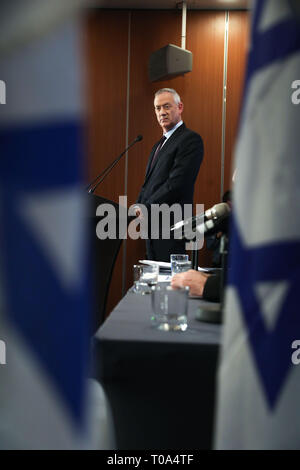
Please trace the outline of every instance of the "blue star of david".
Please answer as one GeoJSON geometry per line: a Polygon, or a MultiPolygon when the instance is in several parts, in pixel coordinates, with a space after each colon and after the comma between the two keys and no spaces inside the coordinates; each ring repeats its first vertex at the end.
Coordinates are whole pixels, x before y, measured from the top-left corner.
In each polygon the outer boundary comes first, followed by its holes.
{"type": "Polygon", "coordinates": [[[288,374],[291,364],[291,345],[293,340],[299,338],[300,334],[299,296],[300,282],[300,241],[275,242],[253,248],[247,248],[243,242],[233,216],[232,225],[230,267],[228,274],[228,284],[236,288],[242,309],[242,314],[247,328],[249,340],[262,385],[270,408],[274,408],[288,374]],[[259,282],[278,282],[287,281],[289,286],[285,298],[282,303],[274,329],[270,332],[266,327],[260,303],[255,293],[255,285],[259,282]]]}

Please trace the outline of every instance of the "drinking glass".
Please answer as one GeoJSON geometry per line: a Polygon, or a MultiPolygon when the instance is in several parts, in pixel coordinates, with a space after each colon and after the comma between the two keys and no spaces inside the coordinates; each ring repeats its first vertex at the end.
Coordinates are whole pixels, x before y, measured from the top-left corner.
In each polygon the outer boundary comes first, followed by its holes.
{"type": "Polygon", "coordinates": [[[153,314],[151,318],[154,326],[163,331],[185,331],[188,325],[187,321],[188,299],[189,287],[185,287],[174,289],[171,286],[163,284],[157,284],[152,290],[151,296],[153,314]]]}
{"type": "Polygon", "coordinates": [[[158,265],[134,265],[133,267],[134,287],[133,291],[142,295],[151,293],[151,288],[156,285],[158,281],[159,267],[158,265]]]}
{"type": "Polygon", "coordinates": [[[175,274],[175,273],[187,271],[187,270],[191,269],[191,263],[188,258],[188,255],[184,254],[172,254],[170,255],[171,269],[171,275],[175,274]]]}

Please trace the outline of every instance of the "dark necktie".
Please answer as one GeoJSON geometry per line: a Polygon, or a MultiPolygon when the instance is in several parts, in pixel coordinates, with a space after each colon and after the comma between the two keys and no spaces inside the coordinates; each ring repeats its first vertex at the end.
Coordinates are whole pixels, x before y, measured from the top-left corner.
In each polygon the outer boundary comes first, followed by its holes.
{"type": "Polygon", "coordinates": [[[166,138],[164,135],[160,140],[158,145],[156,149],[153,157],[152,160],[151,164],[150,169],[151,170],[153,166],[156,161],[158,154],[162,146],[166,139],[166,138]]]}

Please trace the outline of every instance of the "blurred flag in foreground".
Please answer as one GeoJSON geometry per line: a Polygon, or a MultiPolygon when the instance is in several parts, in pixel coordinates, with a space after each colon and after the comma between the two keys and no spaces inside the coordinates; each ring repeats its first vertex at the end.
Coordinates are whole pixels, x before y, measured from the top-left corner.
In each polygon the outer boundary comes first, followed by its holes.
{"type": "Polygon", "coordinates": [[[291,2],[283,0],[261,0],[256,3],[253,12],[251,42],[243,107],[236,151],[237,173],[234,194],[234,212],[231,241],[231,259],[226,299],[224,340],[218,379],[218,398],[216,428],[216,447],[220,449],[271,449],[300,447],[300,418],[299,407],[300,385],[300,367],[295,360],[294,340],[300,340],[300,324],[299,301],[300,279],[300,109],[296,81],[300,79],[300,24],[291,2]]]}
{"type": "Polygon", "coordinates": [[[83,168],[83,152],[82,131],[84,115],[81,78],[83,66],[80,60],[80,22],[76,16],[58,24],[38,39],[26,37],[22,46],[7,48],[1,59],[0,78],[6,85],[6,104],[0,106],[0,286],[0,339],[6,348],[6,364],[0,364],[0,448],[61,449],[84,448],[90,444],[87,438],[86,406],[90,316],[88,254],[84,223],[85,205],[82,186],[83,168]]]}

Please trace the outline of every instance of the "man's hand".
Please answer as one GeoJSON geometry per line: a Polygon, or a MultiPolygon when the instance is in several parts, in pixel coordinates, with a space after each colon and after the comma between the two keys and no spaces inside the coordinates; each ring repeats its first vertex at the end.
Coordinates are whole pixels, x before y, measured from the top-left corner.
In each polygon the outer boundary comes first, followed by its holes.
{"type": "Polygon", "coordinates": [[[193,270],[189,270],[189,271],[181,273],[176,274],[172,277],[171,284],[172,288],[176,288],[180,287],[189,286],[190,288],[190,295],[195,295],[202,296],[205,284],[209,275],[204,274],[204,273],[193,270]]]}

